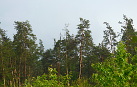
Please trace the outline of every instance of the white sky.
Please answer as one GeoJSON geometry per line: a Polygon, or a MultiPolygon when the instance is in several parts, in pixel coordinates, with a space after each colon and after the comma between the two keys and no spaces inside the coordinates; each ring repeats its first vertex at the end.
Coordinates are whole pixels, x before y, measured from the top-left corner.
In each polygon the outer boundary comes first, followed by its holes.
{"type": "Polygon", "coordinates": [[[132,18],[134,21],[135,28],[137,25],[137,0],[0,0],[0,23],[1,21],[0,27],[5,30],[6,30],[8,35],[12,38],[13,34],[17,34],[14,28],[14,21],[24,21],[28,20],[32,26],[33,32],[37,37],[38,39],[42,39],[43,42],[46,49],[54,47],[53,46],[53,40],[54,38],[59,39],[60,31],[64,36],[64,32],[61,30],[66,26],[64,25],[69,23],[69,29],[71,34],[76,34],[77,30],[77,26],[79,23],[79,18],[81,17],[85,19],[90,20],[90,29],[92,32],[93,40],[96,44],[102,41],[103,34],[103,30],[107,28],[105,28],[106,26],[102,23],[104,22],[108,22],[112,26],[115,31],[120,31],[120,26],[117,21],[123,21],[123,14],[127,15],[127,17],[132,18]]]}

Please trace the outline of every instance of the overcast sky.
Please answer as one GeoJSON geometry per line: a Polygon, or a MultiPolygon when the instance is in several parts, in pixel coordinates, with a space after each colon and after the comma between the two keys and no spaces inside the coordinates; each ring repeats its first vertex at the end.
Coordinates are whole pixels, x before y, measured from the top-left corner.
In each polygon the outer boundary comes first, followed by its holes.
{"type": "Polygon", "coordinates": [[[108,22],[113,28],[116,32],[121,30],[120,29],[120,24],[119,26],[118,21],[123,21],[123,14],[127,15],[127,17],[132,18],[134,21],[134,25],[137,25],[137,0],[0,0],[0,23],[1,21],[0,27],[3,29],[7,31],[8,36],[13,37],[13,34],[17,34],[14,28],[14,21],[24,21],[28,20],[32,26],[33,32],[37,37],[38,39],[42,39],[43,42],[46,49],[54,47],[53,46],[53,40],[54,38],[59,39],[59,36],[61,32],[63,36],[64,34],[63,30],[65,26],[65,24],[69,24],[68,30],[69,29],[71,34],[76,34],[77,30],[77,26],[79,23],[79,18],[81,17],[85,19],[90,20],[90,29],[92,32],[93,40],[96,44],[100,42],[101,42],[103,35],[103,31],[106,26],[102,23],[104,22],[108,22]]]}

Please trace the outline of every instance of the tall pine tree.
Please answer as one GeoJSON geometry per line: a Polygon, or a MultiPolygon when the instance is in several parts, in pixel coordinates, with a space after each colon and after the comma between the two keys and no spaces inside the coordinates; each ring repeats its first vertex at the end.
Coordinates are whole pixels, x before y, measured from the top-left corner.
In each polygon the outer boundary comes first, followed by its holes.
{"type": "Polygon", "coordinates": [[[28,21],[22,22],[17,21],[16,23],[15,21],[15,28],[17,32],[18,33],[14,35],[14,39],[13,44],[14,42],[14,47],[16,55],[16,67],[17,77],[18,77],[17,81],[19,85],[20,86],[23,82],[24,84],[25,79],[26,79],[30,77],[34,74],[33,69],[35,69],[36,65],[36,61],[37,61],[39,56],[37,55],[39,55],[37,45],[35,42],[36,40],[36,36],[32,33],[32,29],[31,26],[28,21]]]}

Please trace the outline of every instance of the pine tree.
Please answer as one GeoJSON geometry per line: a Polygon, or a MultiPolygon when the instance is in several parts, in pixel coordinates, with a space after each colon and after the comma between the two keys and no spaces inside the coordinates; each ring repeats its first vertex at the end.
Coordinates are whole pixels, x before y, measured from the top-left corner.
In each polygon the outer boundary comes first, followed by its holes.
{"type": "Polygon", "coordinates": [[[124,18],[122,18],[126,21],[124,21],[124,25],[121,27],[124,28],[120,31],[123,33],[122,38],[121,38],[124,43],[126,46],[127,51],[133,55],[135,55],[136,54],[135,49],[135,48],[137,44],[137,40],[136,42],[137,35],[134,28],[133,29],[134,24],[133,26],[133,20],[128,18],[124,15],[124,18]]]}
{"type": "Polygon", "coordinates": [[[103,62],[110,57],[111,53],[110,52],[103,44],[99,44],[98,46],[94,46],[93,49],[92,53],[93,51],[93,58],[95,59],[95,63],[98,62],[103,62]]]}
{"type": "Polygon", "coordinates": [[[34,74],[33,69],[35,69],[36,65],[36,63],[34,63],[38,60],[38,56],[39,57],[37,44],[35,43],[36,39],[36,36],[32,33],[32,29],[31,26],[28,21],[22,22],[17,21],[16,23],[15,21],[15,28],[17,32],[18,33],[14,35],[14,39],[13,44],[14,42],[14,47],[16,55],[16,67],[17,77],[18,77],[17,81],[19,85],[20,86],[23,82],[24,84],[25,79],[29,78],[30,77],[34,74]]]}
{"type": "Polygon", "coordinates": [[[82,75],[82,68],[84,67],[83,62],[83,58],[85,54],[85,56],[88,55],[91,51],[87,50],[90,49],[91,50],[91,46],[93,45],[92,39],[90,35],[91,31],[87,29],[89,29],[89,24],[90,26],[89,22],[90,21],[82,18],[80,18],[80,24],[78,26],[78,30],[79,28],[78,33],[76,36],[76,39],[79,44],[78,46],[79,50],[79,79],[81,79],[82,75]],[[89,53],[85,53],[88,52],[89,51],[89,53]]]}
{"type": "MultiPolygon", "coordinates": [[[[2,82],[4,87],[9,86],[13,86],[12,83],[14,83],[14,77],[13,73],[14,67],[14,54],[12,42],[10,39],[10,38],[7,37],[6,32],[2,29],[0,29],[0,63],[1,61],[0,68],[0,75],[1,79],[0,80],[4,81],[2,82]]],[[[2,86],[1,83],[0,86],[2,86]]]]}
{"type": "Polygon", "coordinates": [[[113,53],[115,52],[115,46],[117,45],[117,41],[116,38],[117,38],[116,34],[112,28],[109,24],[110,23],[105,22],[103,23],[107,25],[107,27],[105,28],[109,29],[104,31],[104,37],[103,35],[104,38],[102,42],[104,46],[110,50],[112,54],[113,53]]]}

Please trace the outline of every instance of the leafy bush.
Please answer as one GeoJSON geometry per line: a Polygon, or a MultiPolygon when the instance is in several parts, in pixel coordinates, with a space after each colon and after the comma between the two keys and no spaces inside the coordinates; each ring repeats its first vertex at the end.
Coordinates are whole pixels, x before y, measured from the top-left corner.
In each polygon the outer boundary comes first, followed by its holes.
{"type": "Polygon", "coordinates": [[[93,87],[91,86],[93,85],[89,84],[88,79],[82,78],[83,79],[78,79],[74,81],[73,80],[73,84],[72,82],[73,87],[93,87]]]}
{"type": "Polygon", "coordinates": [[[49,70],[49,74],[45,75],[47,74],[43,74],[42,76],[38,76],[35,78],[33,77],[32,79],[28,79],[26,80],[24,85],[26,86],[24,87],[90,87],[92,86],[88,83],[88,79],[83,79],[85,78],[81,79],[78,79],[72,83],[72,86],[70,86],[71,73],[70,75],[61,76],[63,75],[57,76],[57,72],[56,69],[51,68],[47,69],[49,70]]]}
{"type": "Polygon", "coordinates": [[[96,70],[98,72],[93,74],[93,79],[94,79],[93,81],[97,84],[94,86],[99,87],[124,87],[137,86],[135,78],[137,78],[137,77],[136,73],[137,75],[136,69],[137,71],[137,66],[132,64],[128,63],[128,58],[131,57],[129,53],[127,53],[125,49],[125,45],[121,42],[122,43],[119,43],[117,50],[116,55],[114,55],[114,58],[112,58],[106,61],[101,63],[94,64],[92,65],[96,70]]]}
{"type": "Polygon", "coordinates": [[[25,87],[64,87],[64,84],[62,82],[58,81],[58,76],[55,74],[57,73],[55,69],[51,68],[47,69],[49,70],[49,74],[47,75],[45,74],[41,76],[37,76],[37,78],[32,78],[30,81],[26,80],[25,87]]]}

